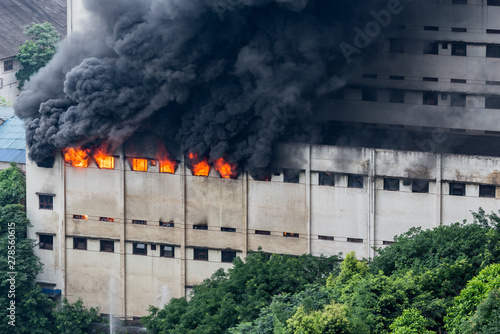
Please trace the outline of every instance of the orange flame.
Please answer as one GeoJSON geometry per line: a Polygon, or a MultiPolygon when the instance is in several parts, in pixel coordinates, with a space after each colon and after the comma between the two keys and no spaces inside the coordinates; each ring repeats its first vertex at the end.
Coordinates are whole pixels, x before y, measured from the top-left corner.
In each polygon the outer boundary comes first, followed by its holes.
{"type": "Polygon", "coordinates": [[[188,156],[191,161],[190,164],[190,168],[193,174],[197,176],[208,176],[210,171],[210,167],[208,163],[208,159],[204,158],[200,160],[197,153],[189,153],[188,156]]]}
{"type": "Polygon", "coordinates": [[[157,159],[159,162],[160,166],[160,173],[169,173],[174,174],[177,166],[177,161],[170,159],[170,156],[163,145],[159,145],[159,149],[157,155],[157,159]]]}
{"type": "Polygon", "coordinates": [[[68,148],[63,150],[64,158],[65,162],[72,166],[77,167],[84,167],[84,168],[88,167],[89,155],[90,150],[88,149],[74,148],[68,148]]]}
{"type": "Polygon", "coordinates": [[[93,155],[95,161],[99,168],[104,169],[114,169],[114,157],[112,156],[108,156],[103,149],[99,148],[96,148],[93,155]]]}
{"type": "Polygon", "coordinates": [[[140,158],[132,158],[131,162],[132,168],[132,170],[136,171],[140,171],[147,172],[148,168],[148,159],[140,158]]]}
{"type": "Polygon", "coordinates": [[[233,163],[227,161],[223,158],[222,157],[214,161],[215,169],[220,173],[221,177],[226,178],[236,178],[238,174],[236,165],[233,163]]]}

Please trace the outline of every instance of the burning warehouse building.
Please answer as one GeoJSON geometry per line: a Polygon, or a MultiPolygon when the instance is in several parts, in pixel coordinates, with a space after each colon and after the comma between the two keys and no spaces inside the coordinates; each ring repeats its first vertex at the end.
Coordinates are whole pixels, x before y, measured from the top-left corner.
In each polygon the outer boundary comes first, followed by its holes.
{"type": "Polygon", "coordinates": [[[129,317],[145,315],[148,305],[162,305],[170,298],[187,295],[190,288],[221,267],[228,268],[235,256],[245,257],[248,250],[293,254],[334,254],[355,250],[359,256],[374,256],[373,248],[390,244],[395,236],[416,225],[426,228],[471,217],[469,210],[498,210],[498,130],[500,90],[499,52],[500,8],[496,1],[479,0],[418,2],[400,1],[257,0],[253,1],[112,1],[83,0],[68,3],[70,38],[50,64],[29,81],[15,106],[17,114],[26,121],[29,158],[27,165],[27,213],[33,225],[28,234],[40,243],[36,252],[45,266],[37,281],[73,300],[81,296],[87,305],[100,305],[103,312],[129,317]]]}

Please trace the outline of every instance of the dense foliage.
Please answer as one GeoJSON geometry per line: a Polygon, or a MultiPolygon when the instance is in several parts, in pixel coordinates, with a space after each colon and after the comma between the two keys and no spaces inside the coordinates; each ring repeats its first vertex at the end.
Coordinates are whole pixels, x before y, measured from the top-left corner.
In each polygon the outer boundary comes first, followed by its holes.
{"type": "Polygon", "coordinates": [[[152,307],[144,324],[154,333],[169,333],[302,334],[330,333],[377,334],[395,333],[400,334],[444,332],[448,330],[452,333],[499,333],[500,296],[498,291],[500,285],[500,218],[495,213],[487,214],[480,208],[471,224],[464,222],[427,230],[414,228],[395,238],[396,243],[379,251],[376,257],[369,261],[359,261],[353,252],[346,255],[338,271],[336,265],[314,265],[317,269],[312,275],[306,268],[317,261],[310,257],[295,258],[275,255],[271,256],[259,252],[250,254],[246,263],[238,259],[234,268],[227,273],[220,271],[194,289],[191,300],[174,299],[162,310],[152,307]],[[325,273],[332,268],[329,276],[325,281],[325,273]]]}
{"type": "Polygon", "coordinates": [[[19,61],[22,67],[16,74],[16,77],[18,81],[18,88],[21,90],[25,83],[31,76],[48,63],[56,52],[56,45],[59,41],[60,35],[50,22],[47,22],[39,24],[32,23],[34,24],[25,27],[24,33],[30,38],[32,38],[19,47],[19,52],[15,59],[19,61]]]}

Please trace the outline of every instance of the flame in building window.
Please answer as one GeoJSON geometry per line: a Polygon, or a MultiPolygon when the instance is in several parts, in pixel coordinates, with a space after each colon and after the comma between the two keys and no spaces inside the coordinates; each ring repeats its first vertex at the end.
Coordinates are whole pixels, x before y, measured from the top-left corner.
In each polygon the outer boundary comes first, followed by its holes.
{"type": "Polygon", "coordinates": [[[104,169],[114,169],[114,157],[112,156],[107,155],[103,149],[99,148],[97,148],[94,152],[93,156],[95,161],[99,168],[104,169]]]}
{"type": "Polygon", "coordinates": [[[220,173],[221,177],[226,178],[236,178],[238,174],[236,164],[227,161],[223,158],[222,157],[220,158],[215,160],[214,162],[214,166],[216,170],[220,173]]]}
{"type": "Polygon", "coordinates": [[[132,158],[131,161],[131,167],[133,171],[141,171],[146,172],[148,169],[148,159],[138,158],[132,158]]]}
{"type": "Polygon", "coordinates": [[[68,148],[63,150],[64,158],[65,162],[70,165],[74,167],[84,167],[84,168],[88,167],[89,155],[90,150],[88,149],[74,148],[68,148]]]}
{"type": "Polygon", "coordinates": [[[210,167],[208,163],[208,159],[206,158],[199,158],[197,153],[190,153],[188,154],[190,169],[194,175],[199,176],[208,176],[210,171],[210,167]]]}
{"type": "Polygon", "coordinates": [[[171,159],[169,154],[163,145],[159,145],[159,149],[157,155],[157,159],[159,162],[160,169],[160,173],[169,173],[174,174],[177,166],[177,161],[171,159]]]}

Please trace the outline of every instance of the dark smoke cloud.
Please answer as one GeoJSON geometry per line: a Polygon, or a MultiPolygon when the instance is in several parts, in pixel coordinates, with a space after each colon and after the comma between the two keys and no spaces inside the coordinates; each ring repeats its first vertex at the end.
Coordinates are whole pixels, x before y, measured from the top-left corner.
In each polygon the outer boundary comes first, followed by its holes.
{"type": "Polygon", "coordinates": [[[59,149],[99,142],[113,148],[118,146],[137,131],[150,131],[161,136],[167,141],[178,143],[183,151],[193,151],[214,159],[225,156],[251,171],[266,168],[271,164],[272,146],[277,141],[318,139],[320,131],[313,121],[315,101],[328,96],[344,84],[343,76],[349,71],[338,45],[371,9],[377,9],[378,0],[140,0],[85,0],[85,5],[95,19],[96,31],[82,36],[75,35],[60,50],[52,62],[27,83],[15,106],[16,113],[26,120],[31,159],[38,162],[50,157],[59,149]]]}

